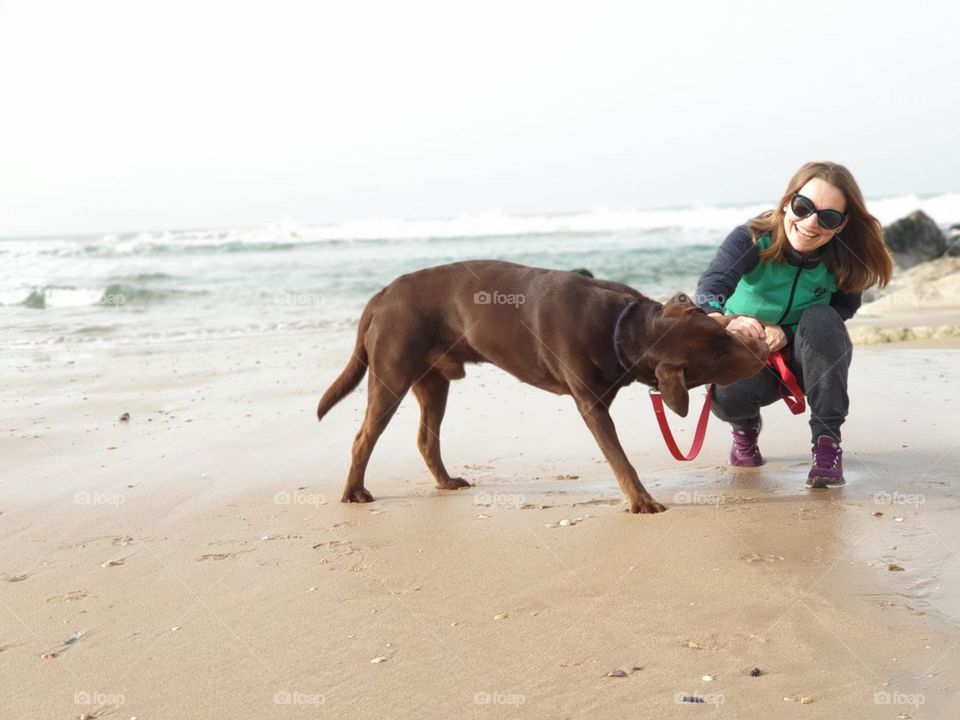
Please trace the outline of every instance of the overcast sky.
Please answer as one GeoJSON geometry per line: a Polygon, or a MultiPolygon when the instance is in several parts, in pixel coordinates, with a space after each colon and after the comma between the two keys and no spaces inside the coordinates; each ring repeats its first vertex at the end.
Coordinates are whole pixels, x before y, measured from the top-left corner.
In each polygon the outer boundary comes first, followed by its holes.
{"type": "Polygon", "coordinates": [[[290,218],[309,223],[376,217],[426,218],[496,210],[517,214],[570,212],[598,206],[637,209],[762,201],[778,198],[792,172],[809,159],[832,159],[850,166],[868,197],[960,190],[960,40],[960,2],[732,2],[700,0],[609,2],[421,2],[417,0],[306,2],[29,0],[0,2],[0,236],[257,224],[290,218]]]}

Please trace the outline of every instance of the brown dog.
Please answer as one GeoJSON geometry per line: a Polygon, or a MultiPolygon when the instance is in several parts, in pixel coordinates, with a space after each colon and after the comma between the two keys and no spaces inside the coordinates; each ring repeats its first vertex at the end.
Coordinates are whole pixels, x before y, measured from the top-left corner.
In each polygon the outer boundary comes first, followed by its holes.
{"type": "Polygon", "coordinates": [[[352,447],[352,463],[341,501],[367,503],[374,499],[364,486],[364,474],[373,447],[410,387],[422,408],[417,445],[440,489],[456,489],[470,485],[463,479],[450,477],[441,459],[439,435],[451,380],[465,377],[464,363],[491,362],[529,384],[554,393],[572,395],[579,411],[602,450],[628,500],[630,512],[654,513],[666,509],[645,490],[622,448],[608,409],[619,389],[636,380],[659,389],[667,406],[683,417],[688,411],[688,389],[708,383],[727,384],[758,373],[769,354],[764,341],[733,336],[681,294],[663,305],[622,284],[589,278],[578,274],[489,260],[462,262],[425,269],[399,277],[370,299],[361,317],[353,357],[319,402],[317,414],[320,419],[356,386],[370,368],[366,414],[352,447]]]}

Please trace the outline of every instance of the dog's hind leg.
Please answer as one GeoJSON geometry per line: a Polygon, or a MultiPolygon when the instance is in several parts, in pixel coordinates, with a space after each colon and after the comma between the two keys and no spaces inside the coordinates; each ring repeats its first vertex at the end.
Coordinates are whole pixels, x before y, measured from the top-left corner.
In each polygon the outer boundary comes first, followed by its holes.
{"type": "Polygon", "coordinates": [[[470,483],[460,478],[451,478],[444,465],[441,457],[439,433],[446,406],[450,381],[436,369],[432,369],[417,380],[411,387],[420,405],[421,413],[417,441],[417,445],[430,471],[433,475],[439,488],[448,490],[469,487],[470,483]]]}
{"type": "Polygon", "coordinates": [[[409,387],[409,381],[391,381],[377,375],[371,367],[368,384],[368,395],[366,413],[361,427],[355,438],[352,449],[352,462],[341,500],[341,502],[353,502],[364,503],[373,501],[373,496],[364,488],[364,475],[370,456],[377,441],[400,404],[409,387]]]}

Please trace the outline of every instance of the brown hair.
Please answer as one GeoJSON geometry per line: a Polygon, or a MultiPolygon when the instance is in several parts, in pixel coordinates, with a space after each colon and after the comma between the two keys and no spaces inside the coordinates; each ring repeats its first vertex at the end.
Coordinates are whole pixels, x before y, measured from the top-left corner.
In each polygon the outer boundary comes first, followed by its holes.
{"type": "Polygon", "coordinates": [[[797,192],[811,179],[818,178],[841,190],[846,200],[846,225],[825,246],[824,262],[835,278],[838,288],[845,292],[860,292],[876,284],[882,287],[889,283],[893,269],[892,257],[884,242],[882,228],[879,221],[867,211],[863,195],[849,170],[841,165],[828,162],[812,162],[804,164],[790,181],[784,194],[773,210],[749,221],[755,242],[759,237],[770,235],[771,246],[760,251],[761,259],[770,262],[784,262],[790,247],[784,228],[784,208],[790,203],[793,193],[797,192]]]}

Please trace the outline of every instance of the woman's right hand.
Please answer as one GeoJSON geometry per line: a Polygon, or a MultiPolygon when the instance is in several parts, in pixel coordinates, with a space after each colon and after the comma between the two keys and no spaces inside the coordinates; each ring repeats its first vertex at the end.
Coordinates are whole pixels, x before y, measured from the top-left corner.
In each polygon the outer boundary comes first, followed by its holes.
{"type": "Polygon", "coordinates": [[[766,335],[763,325],[755,318],[742,315],[733,318],[725,325],[728,331],[742,336],[765,340],[766,335]]]}

